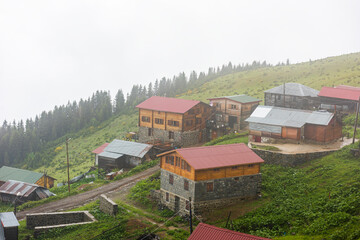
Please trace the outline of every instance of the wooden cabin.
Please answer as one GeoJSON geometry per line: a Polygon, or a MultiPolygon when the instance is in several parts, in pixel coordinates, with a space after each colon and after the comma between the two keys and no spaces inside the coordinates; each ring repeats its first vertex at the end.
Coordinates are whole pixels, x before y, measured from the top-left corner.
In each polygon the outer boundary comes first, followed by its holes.
{"type": "Polygon", "coordinates": [[[305,141],[320,143],[325,143],[333,141],[341,137],[342,135],[342,127],[340,122],[333,113],[331,113],[324,111],[311,111],[294,109],[265,106],[259,106],[247,120],[249,123],[249,128],[250,140],[257,142],[261,142],[265,138],[293,140],[296,142],[305,141]]]}
{"type": "Polygon", "coordinates": [[[162,198],[161,203],[175,212],[179,211],[186,215],[187,207],[187,200],[191,197],[195,211],[201,212],[205,208],[210,206],[217,207],[220,201],[223,204],[229,204],[242,199],[255,198],[260,192],[260,184],[261,180],[260,165],[264,161],[244,144],[231,144],[227,145],[223,145],[177,149],[157,155],[162,158],[160,162],[161,172],[161,183],[160,190],[162,198]]]}
{"type": "Polygon", "coordinates": [[[320,99],[321,103],[321,109],[325,109],[333,112],[337,111],[340,112],[351,113],[356,112],[356,107],[359,100],[360,94],[360,88],[356,87],[348,86],[344,85],[340,85],[336,87],[322,87],[318,95],[320,99]]]}
{"type": "Polygon", "coordinates": [[[139,110],[139,141],[151,144],[160,141],[164,143],[172,142],[174,146],[190,146],[206,140],[206,123],[209,119],[211,115],[211,107],[203,102],[190,100],[153,96],[136,106],[139,110]]]}
{"type": "Polygon", "coordinates": [[[40,173],[31,171],[28,170],[4,166],[0,168],[0,186],[9,180],[21,181],[22,182],[33,184],[47,188],[52,188],[54,185],[55,178],[49,176],[44,173],[40,173]]]}
{"type": "Polygon", "coordinates": [[[227,133],[222,129],[228,127],[232,130],[238,131],[244,129],[249,125],[245,121],[251,114],[259,104],[262,100],[242,94],[244,95],[226,96],[213,98],[209,98],[210,104],[215,110],[215,116],[212,128],[212,139],[214,139],[221,136],[220,133],[227,133]]]}
{"type": "Polygon", "coordinates": [[[298,83],[286,83],[268,90],[264,91],[264,105],[269,106],[274,106],[287,108],[302,109],[307,109],[312,110],[315,108],[317,109],[320,105],[319,101],[318,96],[319,91],[303,85],[298,83]]]}

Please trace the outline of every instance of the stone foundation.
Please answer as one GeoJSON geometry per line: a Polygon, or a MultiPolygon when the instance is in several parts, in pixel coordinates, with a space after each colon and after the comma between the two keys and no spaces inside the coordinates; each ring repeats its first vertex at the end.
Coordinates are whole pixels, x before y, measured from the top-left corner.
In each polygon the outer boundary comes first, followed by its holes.
{"type": "Polygon", "coordinates": [[[109,215],[114,216],[118,213],[118,205],[112,201],[112,200],[108,198],[103,194],[99,197],[100,202],[100,206],[99,207],[101,211],[109,215]]]}

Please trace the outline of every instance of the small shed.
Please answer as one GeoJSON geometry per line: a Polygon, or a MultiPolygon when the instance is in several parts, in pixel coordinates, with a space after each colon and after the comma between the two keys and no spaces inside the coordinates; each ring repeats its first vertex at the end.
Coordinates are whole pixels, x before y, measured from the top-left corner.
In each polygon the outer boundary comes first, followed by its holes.
{"type": "Polygon", "coordinates": [[[27,170],[5,166],[4,166],[0,168],[0,185],[4,184],[5,182],[9,180],[13,180],[27,183],[31,184],[35,184],[46,188],[51,188],[54,186],[54,182],[56,179],[45,174],[27,170]]]}
{"type": "Polygon", "coordinates": [[[98,155],[102,153],[104,150],[109,144],[110,143],[105,143],[91,152],[94,153],[95,155],[95,165],[98,165],[98,155]]]}
{"type": "Polygon", "coordinates": [[[0,228],[0,239],[13,240],[17,240],[18,238],[18,226],[20,225],[14,213],[12,212],[2,212],[4,213],[0,213],[0,219],[1,223],[0,228]]]}
{"type": "Polygon", "coordinates": [[[17,203],[23,203],[27,201],[34,201],[49,197],[55,195],[47,189],[43,187],[33,184],[11,180],[10,180],[6,182],[0,187],[0,200],[4,202],[14,202],[16,199],[17,203]]]}
{"type": "Polygon", "coordinates": [[[217,227],[203,223],[199,223],[195,230],[194,231],[187,240],[207,240],[211,239],[232,240],[269,240],[271,239],[256,236],[248,234],[238,232],[230,230],[217,227]]]}
{"type": "Polygon", "coordinates": [[[103,152],[98,155],[98,160],[99,168],[105,169],[109,169],[118,168],[118,169],[125,168],[131,168],[136,166],[146,161],[151,159],[154,155],[152,149],[152,145],[141,143],[136,142],[126,141],[116,139],[110,143],[107,147],[105,147],[103,152]]]}

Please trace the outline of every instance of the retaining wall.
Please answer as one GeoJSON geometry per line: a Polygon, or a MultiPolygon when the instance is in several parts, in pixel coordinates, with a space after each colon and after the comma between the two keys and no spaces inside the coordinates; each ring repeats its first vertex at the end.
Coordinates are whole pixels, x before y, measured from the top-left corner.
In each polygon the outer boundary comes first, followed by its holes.
{"type": "Polygon", "coordinates": [[[100,206],[99,207],[101,211],[107,214],[114,216],[118,213],[118,205],[112,201],[112,200],[108,198],[103,194],[99,197],[100,202],[100,206]]]}

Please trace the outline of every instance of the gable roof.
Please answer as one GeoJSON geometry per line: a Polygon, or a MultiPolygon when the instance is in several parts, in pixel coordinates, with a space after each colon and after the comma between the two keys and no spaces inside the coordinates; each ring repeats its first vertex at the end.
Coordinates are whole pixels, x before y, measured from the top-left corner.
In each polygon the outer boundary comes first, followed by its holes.
{"type": "Polygon", "coordinates": [[[231,166],[250,164],[258,163],[262,163],[265,161],[262,159],[244,144],[241,143],[237,144],[220,145],[212,146],[197,147],[187,148],[182,148],[169,151],[156,156],[162,156],[177,151],[195,170],[217,168],[231,166]]]}
{"type": "MultiPolygon", "coordinates": [[[[319,92],[319,91],[309,87],[303,85],[298,83],[285,83],[285,95],[298,96],[304,96],[317,97],[319,92]]],[[[267,93],[280,94],[284,94],[284,88],[283,84],[281,85],[265,91],[263,92],[267,93]]]]}
{"type": "Polygon", "coordinates": [[[41,187],[35,184],[31,184],[29,183],[11,180],[7,180],[1,187],[0,185],[0,193],[4,193],[6,194],[13,195],[21,197],[27,197],[32,193],[35,191],[37,195],[38,195],[40,199],[46,198],[50,196],[51,196],[55,195],[47,189],[43,187],[41,187]]]}
{"type": "Polygon", "coordinates": [[[170,98],[164,97],[154,96],[150,98],[141,103],[136,106],[138,108],[153,110],[166,112],[181,113],[183,114],[192,108],[199,103],[200,103],[200,101],[188,100],[184,99],[170,98]]]}
{"type": "Polygon", "coordinates": [[[187,240],[208,240],[212,239],[231,240],[270,240],[267,238],[259,237],[230,230],[216,227],[214,226],[202,223],[199,223],[195,230],[194,231],[187,240]]]}
{"type": "Polygon", "coordinates": [[[92,151],[92,153],[99,154],[103,152],[105,148],[110,144],[108,143],[104,143],[104,144],[92,151]]]}
{"type": "Polygon", "coordinates": [[[258,106],[248,119],[244,120],[250,123],[259,123],[263,124],[272,125],[292,127],[299,128],[306,124],[306,123],[320,125],[328,125],[335,114],[324,111],[312,111],[295,109],[275,107],[273,106],[258,106]]]}
{"type": "Polygon", "coordinates": [[[325,97],[336,98],[349,100],[358,101],[360,96],[360,88],[343,85],[341,85],[334,88],[332,87],[322,87],[322,88],[319,93],[318,96],[325,97]]]}
{"type": "Polygon", "coordinates": [[[0,168],[0,181],[14,180],[24,182],[33,184],[37,182],[44,174],[27,170],[4,166],[0,168]]]}
{"type": "Polygon", "coordinates": [[[105,148],[103,152],[98,155],[100,156],[107,157],[116,159],[124,155],[132,156],[141,158],[154,146],[147,144],[129,141],[126,141],[115,139],[106,147],[105,148]]]}
{"type": "Polygon", "coordinates": [[[254,97],[249,96],[244,94],[240,94],[242,95],[226,96],[220,97],[210,98],[207,100],[224,99],[228,99],[241,103],[247,103],[256,102],[260,102],[261,100],[254,97]]]}

